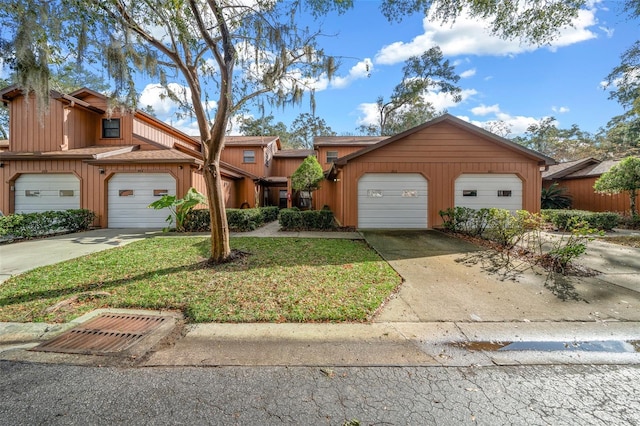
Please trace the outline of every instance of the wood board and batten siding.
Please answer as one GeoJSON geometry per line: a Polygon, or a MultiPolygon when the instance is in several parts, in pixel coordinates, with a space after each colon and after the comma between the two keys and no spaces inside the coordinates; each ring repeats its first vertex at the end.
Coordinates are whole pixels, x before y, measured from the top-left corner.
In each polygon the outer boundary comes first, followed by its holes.
{"type": "Polygon", "coordinates": [[[518,176],[522,182],[522,208],[534,212],[540,211],[541,181],[540,167],[543,157],[528,154],[520,149],[494,140],[483,131],[469,131],[465,127],[472,126],[467,123],[460,124],[461,120],[446,116],[418,128],[414,131],[407,132],[360,155],[345,159],[341,165],[342,169],[341,181],[346,182],[343,186],[342,201],[343,207],[340,211],[338,221],[347,226],[358,226],[357,182],[368,173],[419,173],[428,181],[428,212],[427,223],[432,227],[441,225],[442,221],[438,211],[455,206],[455,180],[463,174],[506,174],[518,176]]]}
{"type": "Polygon", "coordinates": [[[579,179],[564,180],[559,182],[559,186],[567,188],[566,195],[570,196],[572,200],[572,209],[600,212],[607,212],[605,211],[617,212],[625,214],[630,212],[630,198],[627,192],[616,194],[603,194],[595,193],[593,187],[596,181],[600,177],[587,177],[579,179]]]}

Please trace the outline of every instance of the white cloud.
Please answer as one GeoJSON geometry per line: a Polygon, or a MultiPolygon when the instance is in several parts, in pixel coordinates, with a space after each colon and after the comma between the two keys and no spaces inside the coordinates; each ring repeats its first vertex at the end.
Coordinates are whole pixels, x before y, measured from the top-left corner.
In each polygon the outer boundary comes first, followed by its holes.
{"type": "Polygon", "coordinates": [[[497,104],[490,106],[480,105],[480,106],[472,108],[471,111],[474,115],[484,116],[493,115],[493,117],[487,117],[487,120],[483,121],[479,120],[473,120],[466,116],[457,116],[460,118],[473,124],[486,129],[489,129],[493,127],[500,128],[497,122],[501,121],[510,131],[509,136],[514,136],[524,134],[529,126],[539,123],[539,122],[546,117],[539,118],[517,115],[515,116],[501,111],[499,105],[497,104]]]}
{"type": "Polygon", "coordinates": [[[366,58],[359,62],[350,69],[348,75],[344,77],[335,76],[331,81],[331,86],[335,88],[345,88],[354,81],[359,79],[368,78],[373,70],[373,64],[371,58],[366,58]]]}
{"type": "MultiPolygon", "coordinates": [[[[428,91],[423,97],[424,101],[431,103],[437,111],[442,111],[454,106],[458,105],[450,94],[441,92],[428,91]]],[[[477,91],[473,89],[463,89],[460,94],[461,98],[461,102],[464,102],[473,96],[477,94],[477,91]]]]}
{"type": "Polygon", "coordinates": [[[471,69],[464,71],[458,75],[462,78],[468,78],[474,76],[476,73],[476,69],[474,68],[472,69],[471,69]]]}
{"type": "Polygon", "coordinates": [[[611,28],[603,26],[599,26],[598,28],[603,32],[604,32],[607,38],[612,38],[614,34],[615,30],[614,28],[611,28]]]}
{"type": "MultiPolygon", "coordinates": [[[[150,105],[153,109],[153,114],[159,119],[189,135],[199,134],[199,129],[196,121],[191,117],[180,119],[176,118],[176,113],[179,108],[179,103],[171,99],[167,94],[167,90],[162,85],[153,83],[146,85],[139,97],[139,107],[143,109],[150,105]]],[[[169,83],[168,88],[184,101],[187,105],[191,103],[191,92],[189,88],[176,83],[169,83]]],[[[211,112],[217,108],[217,102],[210,100],[202,102],[205,110],[211,112]]]]}
{"type": "MultiPolygon", "coordinates": [[[[169,98],[167,92],[166,88],[159,84],[147,84],[141,93],[139,99],[139,104],[141,108],[151,106],[155,114],[159,117],[164,118],[172,114],[177,109],[178,105],[175,101],[169,98]]],[[[190,93],[189,89],[176,83],[169,83],[168,85],[171,91],[182,96],[189,95],[190,93]]]]}
{"type": "Polygon", "coordinates": [[[471,111],[474,115],[483,116],[490,114],[496,114],[500,112],[499,104],[495,104],[491,106],[486,106],[482,103],[480,106],[472,108],[471,111]]]}
{"type": "MultiPolygon", "coordinates": [[[[536,50],[538,46],[523,43],[517,40],[505,40],[490,33],[488,20],[484,20],[477,18],[471,18],[463,14],[451,25],[443,24],[425,17],[423,21],[424,33],[417,36],[409,42],[398,41],[382,48],[375,56],[375,62],[379,64],[394,64],[405,61],[409,57],[421,54],[432,47],[439,46],[445,56],[470,55],[506,56],[536,50]]],[[[580,10],[577,17],[574,21],[574,27],[563,28],[557,37],[546,47],[554,52],[559,47],[567,46],[597,37],[589,28],[597,24],[595,16],[596,9],[580,10]]]]}
{"type": "Polygon", "coordinates": [[[553,112],[561,114],[569,112],[571,110],[567,107],[562,106],[560,107],[552,106],[552,108],[551,108],[553,112]]]}
{"type": "Polygon", "coordinates": [[[357,119],[356,123],[358,126],[363,125],[375,125],[379,123],[379,114],[378,107],[377,103],[361,103],[357,108],[362,115],[357,119]]]}

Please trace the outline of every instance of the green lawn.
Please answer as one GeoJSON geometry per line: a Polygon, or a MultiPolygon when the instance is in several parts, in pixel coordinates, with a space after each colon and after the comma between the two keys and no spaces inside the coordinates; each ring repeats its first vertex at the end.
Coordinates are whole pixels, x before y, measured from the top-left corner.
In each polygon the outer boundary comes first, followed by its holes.
{"type": "Polygon", "coordinates": [[[366,321],[389,295],[400,285],[401,279],[365,242],[339,239],[237,238],[231,240],[232,248],[248,253],[239,260],[210,268],[202,266],[209,255],[209,239],[202,237],[156,237],[51,266],[42,267],[11,279],[0,285],[0,321],[28,322],[32,321],[65,322],[97,308],[141,308],[182,311],[190,322],[283,322],[366,321]]]}

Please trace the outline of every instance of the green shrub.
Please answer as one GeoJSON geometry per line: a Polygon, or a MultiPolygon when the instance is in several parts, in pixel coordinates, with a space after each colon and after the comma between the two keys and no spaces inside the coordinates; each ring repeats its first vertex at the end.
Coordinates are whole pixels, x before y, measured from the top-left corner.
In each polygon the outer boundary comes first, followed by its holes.
{"type": "Polygon", "coordinates": [[[259,208],[252,208],[248,209],[226,209],[228,226],[231,231],[236,231],[243,232],[255,230],[263,224],[264,224],[263,215],[259,208]]]}
{"type": "Polygon", "coordinates": [[[625,228],[628,229],[640,229],[640,216],[622,216],[620,219],[620,226],[625,228]]]}
{"type": "Polygon", "coordinates": [[[284,209],[280,211],[280,217],[279,222],[282,229],[291,231],[294,230],[330,230],[336,227],[333,213],[329,209],[300,211],[298,208],[293,208],[289,209],[284,209]]]}
{"type": "MultiPolygon", "coordinates": [[[[227,220],[230,231],[239,232],[245,232],[254,230],[262,226],[266,223],[277,220],[279,212],[278,207],[259,207],[261,208],[239,209],[226,209],[227,220]]],[[[186,232],[210,232],[210,218],[208,209],[191,210],[186,216],[183,227],[186,232]]]]}
{"type": "Polygon", "coordinates": [[[263,217],[263,221],[264,223],[268,223],[277,220],[280,210],[277,206],[269,206],[267,207],[260,207],[263,217]]]}
{"type": "Polygon", "coordinates": [[[31,238],[55,233],[68,232],[76,232],[89,229],[95,218],[95,213],[85,209],[74,209],[62,211],[49,211],[38,213],[14,214],[0,217],[0,235],[10,236],[16,238],[31,238]]]}
{"type": "Polygon", "coordinates": [[[619,225],[621,219],[619,214],[611,212],[591,212],[579,210],[543,210],[542,214],[544,218],[555,226],[558,230],[572,230],[571,225],[578,222],[586,222],[590,228],[594,228],[600,230],[610,230],[619,225]]]}
{"type": "Polygon", "coordinates": [[[184,221],[183,226],[185,232],[210,232],[210,215],[208,209],[194,209],[187,213],[184,221]]]}
{"type": "Polygon", "coordinates": [[[558,183],[554,182],[553,184],[546,188],[542,188],[541,195],[541,205],[542,209],[566,209],[571,207],[572,201],[571,197],[566,195],[567,189],[566,187],[560,187],[558,183]]]}

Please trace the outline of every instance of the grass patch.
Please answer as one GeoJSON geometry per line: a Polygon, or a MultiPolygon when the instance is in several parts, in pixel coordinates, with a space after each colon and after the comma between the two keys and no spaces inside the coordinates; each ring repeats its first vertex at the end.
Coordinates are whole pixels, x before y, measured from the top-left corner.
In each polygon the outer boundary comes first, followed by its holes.
{"type": "Polygon", "coordinates": [[[600,240],[605,242],[632,247],[636,248],[640,248],[640,236],[616,236],[614,237],[610,236],[605,237],[600,239],[600,240]]]}
{"type": "Polygon", "coordinates": [[[182,311],[191,322],[297,322],[366,321],[401,282],[401,278],[363,241],[334,239],[250,238],[231,238],[231,248],[248,253],[239,260],[210,268],[202,266],[209,255],[209,239],[202,237],[159,237],[142,240],[117,248],[34,270],[0,283],[0,321],[25,322],[65,322],[98,308],[139,308],[182,311]]]}

